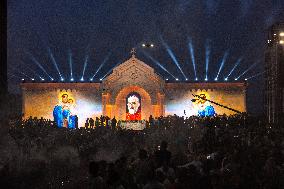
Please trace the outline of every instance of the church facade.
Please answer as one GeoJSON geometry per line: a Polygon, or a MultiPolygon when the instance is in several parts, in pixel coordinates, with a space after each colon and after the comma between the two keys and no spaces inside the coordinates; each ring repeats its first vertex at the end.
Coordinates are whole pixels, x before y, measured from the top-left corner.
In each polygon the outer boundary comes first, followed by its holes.
{"type": "Polygon", "coordinates": [[[23,96],[23,111],[25,119],[31,116],[41,118],[54,119],[54,106],[61,106],[69,111],[70,115],[74,115],[78,116],[80,126],[82,126],[87,118],[94,118],[101,115],[109,116],[110,118],[115,117],[121,120],[147,120],[151,114],[154,117],[165,116],[174,114],[185,117],[199,114],[205,106],[212,106],[216,114],[234,114],[234,112],[216,105],[203,101],[192,102],[193,95],[200,95],[209,100],[214,101],[242,112],[246,112],[246,84],[239,82],[228,83],[208,82],[202,83],[194,82],[168,82],[156,73],[154,69],[133,55],[132,57],[123,63],[114,68],[111,74],[100,82],[78,83],[71,82],[69,83],[22,83],[21,85],[23,96]]]}

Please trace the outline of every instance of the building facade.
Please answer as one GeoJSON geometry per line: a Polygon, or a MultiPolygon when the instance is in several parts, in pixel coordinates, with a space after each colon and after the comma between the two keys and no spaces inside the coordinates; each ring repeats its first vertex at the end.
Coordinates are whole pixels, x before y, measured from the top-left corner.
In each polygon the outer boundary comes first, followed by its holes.
{"type": "MultiPolygon", "coordinates": [[[[32,116],[48,118],[53,119],[54,107],[58,105],[66,106],[74,114],[78,116],[79,120],[79,125],[83,125],[87,118],[94,118],[103,115],[110,117],[115,117],[121,120],[147,120],[151,114],[154,117],[173,115],[186,116],[196,115],[206,106],[212,106],[207,102],[194,103],[190,100],[193,99],[193,94],[202,95],[207,99],[215,101],[219,103],[238,110],[242,112],[246,112],[246,84],[239,82],[229,83],[226,82],[222,83],[216,82],[212,83],[180,82],[169,82],[160,77],[153,68],[132,55],[132,57],[112,70],[112,73],[100,82],[76,83],[75,82],[65,83],[61,82],[57,83],[21,83],[23,94],[23,111],[25,118],[32,116]]],[[[233,114],[236,113],[218,106],[212,105],[217,114],[233,114]]]]}
{"type": "Polygon", "coordinates": [[[280,119],[284,116],[284,23],[280,23],[274,25],[269,29],[268,34],[267,44],[265,54],[265,107],[267,118],[270,123],[278,123],[280,119]]]}

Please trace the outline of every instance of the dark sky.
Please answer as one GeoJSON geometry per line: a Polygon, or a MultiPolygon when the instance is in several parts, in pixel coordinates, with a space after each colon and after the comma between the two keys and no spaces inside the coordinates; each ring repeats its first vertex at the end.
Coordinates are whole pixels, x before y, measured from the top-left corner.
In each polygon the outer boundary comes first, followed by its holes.
{"type": "MultiPolygon", "coordinates": [[[[156,47],[143,50],[155,59],[173,75],[181,80],[186,79],[181,72],[192,82],[195,77],[188,44],[191,39],[194,50],[197,76],[200,80],[204,80],[206,73],[206,46],[208,61],[208,81],[214,81],[219,69],[223,56],[227,51],[227,57],[218,79],[223,81],[234,66],[238,59],[242,60],[230,76],[229,81],[240,75],[254,63],[256,64],[239,79],[242,80],[263,71],[264,49],[266,44],[267,28],[274,23],[284,21],[284,0],[278,0],[156,0],[118,0],[114,1],[74,0],[8,0],[8,63],[9,85],[11,91],[18,91],[21,78],[39,80],[43,78],[49,81],[51,76],[56,81],[60,81],[60,74],[66,81],[70,81],[70,59],[72,63],[73,78],[78,82],[84,73],[84,79],[89,80],[95,73],[105,58],[110,56],[93,79],[97,81],[116,65],[130,58],[129,50],[133,47],[137,47],[137,57],[153,67],[159,74],[165,78],[173,79],[169,74],[158,66],[142,52],[141,43],[146,42],[153,43],[156,47]],[[181,69],[181,71],[168,54],[171,49],[181,69]]],[[[263,113],[261,107],[262,99],[263,79],[261,75],[249,80],[248,103],[249,111],[255,113],[263,113]]]]}

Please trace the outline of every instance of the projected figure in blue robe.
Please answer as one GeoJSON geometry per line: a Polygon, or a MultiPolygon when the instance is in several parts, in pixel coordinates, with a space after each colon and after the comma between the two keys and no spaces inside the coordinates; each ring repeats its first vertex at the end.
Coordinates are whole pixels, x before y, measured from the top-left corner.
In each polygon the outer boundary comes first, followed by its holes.
{"type": "Polygon", "coordinates": [[[204,94],[200,94],[199,96],[203,99],[197,99],[196,104],[197,102],[198,110],[198,116],[203,117],[211,117],[215,115],[216,113],[214,107],[210,104],[211,103],[205,100],[206,99],[206,95],[204,94]]]}
{"type": "Polygon", "coordinates": [[[74,102],[73,99],[68,98],[68,93],[67,95],[66,93],[61,96],[61,102],[57,105],[54,108],[53,112],[54,120],[57,126],[58,127],[75,128],[75,115],[72,114],[73,102],[74,102]]]}

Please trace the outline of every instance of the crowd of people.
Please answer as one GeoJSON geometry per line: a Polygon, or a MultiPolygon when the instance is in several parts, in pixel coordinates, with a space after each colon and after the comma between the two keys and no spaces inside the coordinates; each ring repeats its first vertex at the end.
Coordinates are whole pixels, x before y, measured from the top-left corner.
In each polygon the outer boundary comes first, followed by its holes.
{"type": "Polygon", "coordinates": [[[114,118],[107,121],[103,117],[85,121],[87,126],[77,129],[57,128],[53,121],[44,119],[31,118],[27,120],[17,119],[10,119],[8,133],[2,140],[1,149],[0,188],[74,188],[145,189],[163,188],[167,189],[216,188],[258,188],[262,189],[275,188],[284,188],[284,166],[283,157],[284,153],[283,126],[279,125],[270,125],[260,118],[251,117],[244,114],[238,114],[229,116],[222,115],[211,117],[187,117],[171,116],[155,118],[151,117],[146,123],[146,128],[141,131],[123,130],[118,125],[119,121],[114,118]]]}

